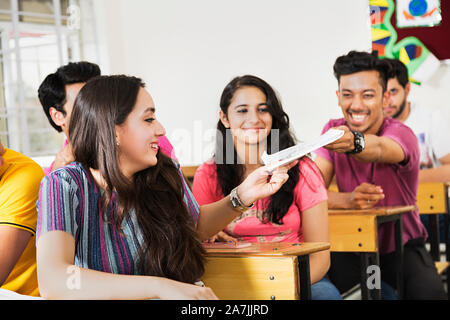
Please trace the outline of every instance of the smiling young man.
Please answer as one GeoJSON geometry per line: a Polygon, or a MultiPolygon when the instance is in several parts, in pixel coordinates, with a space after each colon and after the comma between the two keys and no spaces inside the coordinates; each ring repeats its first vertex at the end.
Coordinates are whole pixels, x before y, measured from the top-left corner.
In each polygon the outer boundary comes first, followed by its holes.
{"type": "MultiPolygon", "coordinates": [[[[412,130],[397,120],[383,117],[383,106],[388,105],[387,76],[390,67],[388,63],[367,52],[350,51],[347,55],[338,57],[334,65],[334,74],[338,81],[337,96],[344,118],[331,120],[323,127],[323,133],[331,128],[337,128],[345,131],[344,137],[316,151],[316,162],[322,172],[327,188],[335,175],[339,192],[328,191],[328,208],[368,208],[376,206],[415,205],[418,182],[419,162],[419,150],[417,140],[412,130]]],[[[404,299],[445,299],[445,292],[432,260],[424,245],[427,233],[419,218],[418,211],[402,214],[404,253],[404,299]]],[[[331,280],[341,292],[345,292],[360,281],[360,257],[352,253],[332,253],[329,275],[331,280]]],[[[392,221],[378,226],[381,275],[381,279],[392,287],[396,288],[396,278],[394,225],[392,221]]]]}
{"type": "MultiPolygon", "coordinates": [[[[69,123],[73,106],[78,93],[87,81],[102,74],[100,68],[97,64],[84,61],[79,62],[71,62],[66,65],[59,67],[56,72],[49,74],[40,85],[38,89],[38,97],[45,113],[52,127],[59,132],[63,132],[67,140],[68,134],[69,123]]],[[[55,160],[48,168],[44,169],[45,175],[56,169],[71,163],[74,159],[71,146],[66,139],[64,146],[56,156],[55,160]]]]}

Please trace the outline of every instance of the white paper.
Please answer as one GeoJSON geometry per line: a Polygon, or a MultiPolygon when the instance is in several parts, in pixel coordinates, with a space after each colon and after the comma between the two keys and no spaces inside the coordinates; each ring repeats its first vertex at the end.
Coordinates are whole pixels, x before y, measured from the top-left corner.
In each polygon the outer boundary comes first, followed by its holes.
{"type": "Polygon", "coordinates": [[[15,292],[9,290],[3,289],[0,288],[0,300],[43,300],[43,298],[19,294],[15,292]]]}
{"type": "Polygon", "coordinates": [[[269,165],[268,170],[270,173],[278,167],[286,164],[300,158],[309,153],[324,146],[337,140],[344,135],[344,130],[333,129],[329,129],[328,131],[313,141],[300,143],[298,144],[271,155],[267,155],[266,150],[261,157],[262,160],[265,165],[269,165]]]}

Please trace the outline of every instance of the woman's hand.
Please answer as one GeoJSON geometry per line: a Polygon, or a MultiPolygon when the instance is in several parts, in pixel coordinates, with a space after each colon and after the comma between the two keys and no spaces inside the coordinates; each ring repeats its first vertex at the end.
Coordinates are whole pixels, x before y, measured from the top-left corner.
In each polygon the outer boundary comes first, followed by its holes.
{"type": "Polygon", "coordinates": [[[204,242],[212,243],[217,242],[228,242],[237,243],[238,239],[235,238],[229,235],[222,231],[220,231],[215,235],[204,242]]]}
{"type": "Polygon", "coordinates": [[[163,277],[164,281],[161,288],[160,298],[170,300],[218,300],[218,297],[214,293],[211,288],[207,287],[189,284],[164,278],[163,277]]]}
{"type": "Polygon", "coordinates": [[[270,196],[277,192],[281,187],[289,178],[288,171],[289,169],[298,164],[298,160],[293,161],[293,162],[277,168],[270,174],[266,166],[261,167],[252,172],[238,187],[237,192],[238,195],[244,205],[249,206],[257,200],[270,196]]]}

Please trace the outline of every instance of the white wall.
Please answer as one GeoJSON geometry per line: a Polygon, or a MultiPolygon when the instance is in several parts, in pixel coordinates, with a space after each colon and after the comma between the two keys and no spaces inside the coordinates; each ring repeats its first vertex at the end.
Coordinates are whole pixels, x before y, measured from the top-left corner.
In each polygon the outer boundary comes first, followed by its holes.
{"type": "MultiPolygon", "coordinates": [[[[440,109],[443,115],[450,120],[450,60],[441,61],[441,65],[431,78],[419,86],[412,84],[410,93],[409,100],[417,102],[421,106],[440,109]]],[[[441,134],[450,134],[450,132],[445,132],[441,134]]]]}
{"type": "Polygon", "coordinates": [[[337,106],[335,92],[337,85],[332,73],[332,66],[336,57],[353,49],[369,51],[371,47],[368,17],[368,1],[357,0],[325,1],[281,0],[230,0],[226,1],[210,0],[96,0],[98,15],[101,51],[107,54],[107,65],[102,68],[112,73],[125,73],[143,78],[156,103],[158,117],[165,127],[182,165],[199,164],[210,156],[212,144],[208,136],[215,127],[218,119],[218,105],[221,92],[227,83],[237,75],[254,74],[268,81],[279,93],[285,109],[290,117],[293,128],[298,138],[306,140],[319,135],[324,124],[331,117],[340,117],[340,110],[337,106]]]}

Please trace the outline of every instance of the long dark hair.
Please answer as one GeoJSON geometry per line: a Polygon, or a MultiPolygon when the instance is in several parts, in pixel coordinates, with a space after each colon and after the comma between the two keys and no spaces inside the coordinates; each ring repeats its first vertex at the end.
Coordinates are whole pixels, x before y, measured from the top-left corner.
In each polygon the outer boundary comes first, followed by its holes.
{"type": "MultiPolygon", "coordinates": [[[[255,87],[261,90],[265,95],[268,110],[272,117],[272,128],[267,138],[267,153],[282,150],[288,147],[295,145],[296,139],[289,129],[289,118],[283,109],[281,103],[274,90],[267,82],[255,76],[249,75],[244,75],[233,79],[225,88],[222,93],[220,101],[220,108],[226,116],[232,99],[236,91],[244,87],[255,87]],[[273,141],[272,136],[274,129],[278,129],[279,137],[273,141]],[[276,149],[272,143],[277,143],[276,149]]],[[[216,139],[216,149],[215,156],[218,180],[224,195],[229,194],[233,188],[239,185],[242,181],[245,169],[245,164],[240,164],[234,145],[226,142],[232,141],[230,130],[226,129],[219,119],[217,126],[218,133],[216,139]],[[233,160],[231,164],[229,160],[233,160]]],[[[271,196],[269,207],[265,210],[262,217],[264,222],[268,221],[282,225],[282,219],[287,212],[294,199],[293,191],[299,180],[299,167],[295,166],[288,171],[289,177],[287,181],[278,192],[271,196]]]]}
{"type": "Polygon", "coordinates": [[[144,238],[139,251],[139,267],[142,274],[165,277],[190,283],[197,281],[204,272],[204,251],[198,239],[193,220],[184,202],[184,190],[181,176],[171,159],[159,151],[156,166],[135,173],[131,181],[124,176],[118,166],[119,148],[116,144],[115,126],[122,124],[133,109],[140,89],[145,86],[141,79],[122,75],[115,76],[103,76],[88,81],[76,98],[69,127],[69,134],[76,161],[80,162],[84,167],[99,170],[106,183],[106,189],[103,195],[103,214],[111,201],[114,192],[117,192],[117,215],[116,226],[119,230],[122,221],[134,210],[144,238]]]}

